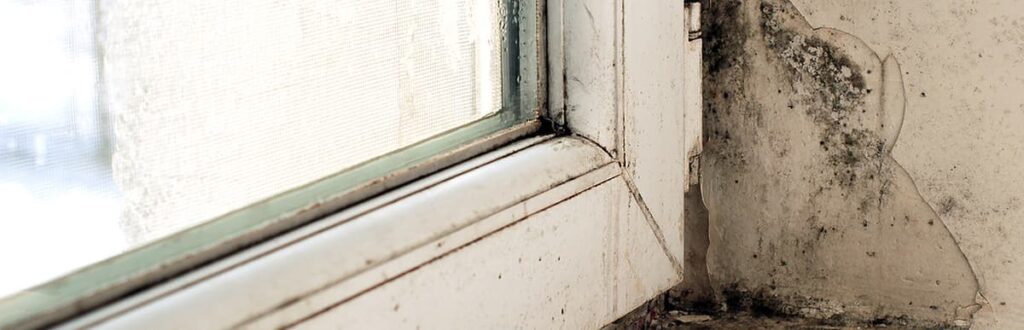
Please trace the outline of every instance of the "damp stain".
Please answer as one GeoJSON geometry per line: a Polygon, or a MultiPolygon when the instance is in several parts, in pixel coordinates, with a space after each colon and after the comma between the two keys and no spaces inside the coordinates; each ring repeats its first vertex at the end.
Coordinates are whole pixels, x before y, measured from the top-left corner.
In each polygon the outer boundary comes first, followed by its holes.
{"type": "Polygon", "coordinates": [[[904,94],[900,67],[895,58],[881,57],[856,37],[834,29],[813,29],[793,5],[784,0],[714,1],[704,7],[704,117],[705,146],[701,161],[701,188],[708,213],[709,232],[707,260],[709,277],[720,298],[740,291],[781,300],[767,305],[792,306],[796,313],[814,311],[821,301],[838,308],[833,315],[816,314],[812,317],[869,321],[896,318],[924,324],[950,324],[963,319],[954,311],[973,304],[978,289],[977,280],[963,254],[940,219],[944,206],[932,207],[921,197],[911,177],[890,155],[902,122],[904,94]]]}

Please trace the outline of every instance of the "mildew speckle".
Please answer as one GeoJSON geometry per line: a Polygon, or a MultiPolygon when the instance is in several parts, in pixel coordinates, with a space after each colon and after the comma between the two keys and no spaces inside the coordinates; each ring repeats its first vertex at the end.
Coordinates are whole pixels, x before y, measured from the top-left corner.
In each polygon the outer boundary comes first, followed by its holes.
{"type": "Polygon", "coordinates": [[[958,202],[956,198],[951,196],[947,196],[941,200],[937,206],[937,212],[941,215],[947,215],[953,212],[960,207],[958,202]]]}
{"type": "MultiPolygon", "coordinates": [[[[783,305],[800,306],[814,300],[834,303],[836,317],[866,321],[897,319],[918,324],[946,324],[952,322],[957,308],[973,304],[978,281],[939,217],[943,208],[931,208],[918,193],[912,179],[890,154],[902,124],[904,93],[900,66],[893,57],[882,58],[857,37],[832,29],[813,29],[792,4],[784,0],[738,1],[709,1],[704,17],[704,59],[705,144],[701,162],[701,183],[709,216],[708,272],[717,291],[752,292],[779,298],[783,305]],[[894,295],[904,297],[898,302],[883,298],[894,295]],[[908,306],[908,299],[920,303],[908,306]],[[865,268],[881,271],[865,273],[865,268]]],[[[830,317],[794,308],[800,316],[830,317]]]]}
{"type": "MultiPolygon", "coordinates": [[[[803,86],[807,93],[796,98],[798,103],[807,105],[806,114],[821,127],[819,145],[828,155],[828,164],[835,169],[833,185],[852,186],[860,175],[867,175],[868,164],[875,164],[882,151],[882,141],[878,135],[867,129],[853,127],[850,122],[856,120],[852,115],[866,112],[864,97],[870,93],[859,65],[853,62],[841,49],[819,37],[802,35],[792,30],[782,28],[781,17],[785,10],[766,2],[760,5],[761,19],[768,48],[783,62],[788,70],[786,76],[791,84],[803,86]]],[[[868,75],[873,71],[867,70],[868,75]]]]}

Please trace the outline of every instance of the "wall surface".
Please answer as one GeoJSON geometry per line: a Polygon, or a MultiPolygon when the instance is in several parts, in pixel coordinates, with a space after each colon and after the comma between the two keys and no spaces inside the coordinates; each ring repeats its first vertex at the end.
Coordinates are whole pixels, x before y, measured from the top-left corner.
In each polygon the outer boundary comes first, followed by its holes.
{"type": "Polygon", "coordinates": [[[702,162],[702,192],[709,214],[708,267],[714,289],[729,303],[770,305],[782,312],[829,318],[878,319],[926,324],[967,325],[972,319],[976,328],[1011,328],[1024,323],[1024,263],[1024,224],[1018,221],[1024,213],[1024,156],[1020,123],[1024,123],[1024,12],[1015,1],[855,1],[765,0],[708,2],[705,14],[705,150],[702,162]]]}
{"type": "Polygon", "coordinates": [[[1024,132],[1020,129],[1024,121],[1024,19],[1024,6],[1018,1],[1005,0],[971,1],[818,1],[796,0],[795,4],[814,26],[830,26],[856,35],[879,54],[891,54],[901,62],[907,99],[907,107],[902,133],[893,155],[915,180],[921,195],[945,222],[975,271],[987,304],[976,317],[977,328],[1014,328],[1024,325],[1024,231],[1024,150],[1024,132]]]}

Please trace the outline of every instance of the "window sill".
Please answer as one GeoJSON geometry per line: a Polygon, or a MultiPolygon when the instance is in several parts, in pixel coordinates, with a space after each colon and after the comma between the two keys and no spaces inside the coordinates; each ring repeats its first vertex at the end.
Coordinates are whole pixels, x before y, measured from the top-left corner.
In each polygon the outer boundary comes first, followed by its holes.
{"type": "Polygon", "coordinates": [[[99,326],[119,328],[162,327],[168,328],[277,327],[291,325],[328,308],[338,305],[524,219],[616,177],[621,173],[619,166],[600,148],[579,138],[536,137],[524,140],[490,153],[480,156],[367,201],[324,219],[62,325],[72,328],[99,326]]]}

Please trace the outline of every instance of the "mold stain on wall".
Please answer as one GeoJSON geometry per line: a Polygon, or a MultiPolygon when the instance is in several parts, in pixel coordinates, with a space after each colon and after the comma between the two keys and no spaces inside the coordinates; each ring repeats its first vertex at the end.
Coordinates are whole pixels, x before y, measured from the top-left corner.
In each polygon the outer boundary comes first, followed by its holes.
{"type": "Polygon", "coordinates": [[[713,1],[706,3],[704,18],[704,80],[705,144],[701,164],[701,191],[708,211],[709,241],[707,264],[712,286],[720,299],[736,308],[770,309],[770,313],[839,320],[893,320],[927,326],[966,326],[980,306],[978,281],[962,252],[935,210],[921,196],[909,174],[890,156],[902,126],[905,99],[901,68],[894,56],[881,57],[859,38],[835,29],[813,28],[788,0],[756,1],[713,1]]]}

